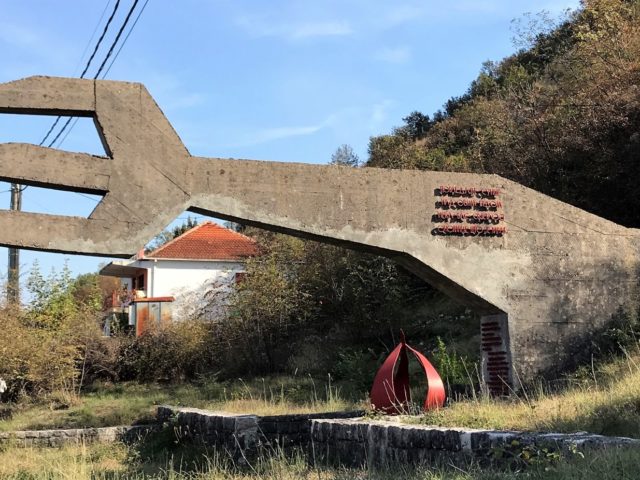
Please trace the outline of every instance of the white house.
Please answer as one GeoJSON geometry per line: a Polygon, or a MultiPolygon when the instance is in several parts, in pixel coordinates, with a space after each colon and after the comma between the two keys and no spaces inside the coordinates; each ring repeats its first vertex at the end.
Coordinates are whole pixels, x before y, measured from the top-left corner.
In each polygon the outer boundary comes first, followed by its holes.
{"type": "MultiPolygon", "coordinates": [[[[255,241],[244,235],[211,222],[204,222],[146,255],[142,252],[128,260],[111,262],[100,270],[100,275],[117,277],[121,279],[122,290],[114,292],[107,308],[107,317],[114,319],[118,313],[127,313],[129,325],[135,326],[136,335],[140,335],[148,326],[196,315],[213,316],[224,306],[224,298],[234,284],[242,280],[246,258],[257,254],[258,249],[255,241]],[[211,293],[216,297],[211,301],[211,293]],[[213,305],[214,309],[205,307],[213,305]]],[[[108,335],[109,325],[108,321],[105,329],[108,335]]]]}

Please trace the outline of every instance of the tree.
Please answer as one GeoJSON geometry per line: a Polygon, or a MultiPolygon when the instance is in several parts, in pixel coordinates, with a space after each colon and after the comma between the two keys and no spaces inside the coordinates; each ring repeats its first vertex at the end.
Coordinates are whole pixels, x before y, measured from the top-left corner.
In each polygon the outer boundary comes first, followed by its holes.
{"type": "Polygon", "coordinates": [[[414,111],[407,116],[403,118],[405,125],[396,129],[395,133],[401,136],[408,137],[411,139],[416,140],[424,137],[432,127],[434,122],[432,122],[428,115],[425,115],[418,111],[414,111]]]}
{"type": "Polygon", "coordinates": [[[298,272],[303,265],[304,251],[304,241],[288,236],[262,232],[257,234],[263,255],[249,259],[246,263],[246,277],[229,296],[228,319],[221,323],[221,338],[227,338],[227,345],[233,345],[232,354],[235,359],[230,367],[254,373],[270,373],[282,368],[283,364],[291,353],[291,342],[288,338],[292,331],[300,329],[312,315],[313,309],[309,295],[301,281],[301,277],[298,272]]]}
{"type": "Polygon", "coordinates": [[[26,283],[26,287],[31,297],[28,314],[34,322],[44,328],[57,329],[78,311],[78,306],[73,294],[74,288],[74,282],[68,265],[66,261],[60,273],[52,269],[51,273],[45,278],[40,271],[39,264],[35,261],[26,283]]]}
{"type": "Polygon", "coordinates": [[[415,112],[404,119],[406,124],[390,134],[370,138],[368,166],[378,167],[495,173],[626,226],[640,226],[640,197],[636,180],[640,174],[640,104],[637,86],[640,81],[640,3],[636,0],[585,0],[579,10],[565,15],[557,22],[549,24],[542,15],[542,21],[530,23],[520,35],[525,41],[521,50],[499,62],[487,62],[464,95],[449,99],[440,115],[434,114],[428,131],[421,127],[427,117],[415,112]]]}
{"type": "Polygon", "coordinates": [[[352,147],[347,144],[344,144],[337,148],[337,149],[332,155],[330,163],[331,165],[335,165],[353,167],[357,167],[360,165],[360,161],[358,155],[353,151],[352,147]]]}
{"type": "Polygon", "coordinates": [[[198,221],[190,216],[188,216],[186,221],[185,221],[180,225],[170,228],[164,230],[154,237],[154,238],[145,248],[145,254],[155,250],[156,250],[172,240],[185,233],[198,225],[198,221]]]}

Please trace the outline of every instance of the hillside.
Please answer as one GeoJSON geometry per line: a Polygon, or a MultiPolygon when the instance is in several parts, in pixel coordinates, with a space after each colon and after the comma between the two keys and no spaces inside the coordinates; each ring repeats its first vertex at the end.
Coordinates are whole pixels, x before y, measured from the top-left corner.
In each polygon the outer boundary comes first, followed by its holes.
{"type": "Polygon", "coordinates": [[[404,118],[405,124],[390,134],[372,138],[370,142],[368,166],[388,168],[411,168],[496,173],[627,226],[640,227],[638,184],[640,149],[640,4],[637,0],[585,0],[582,7],[550,27],[539,29],[540,22],[523,31],[520,40],[526,45],[514,54],[498,62],[486,62],[466,93],[451,99],[432,117],[416,112],[404,118]]]}

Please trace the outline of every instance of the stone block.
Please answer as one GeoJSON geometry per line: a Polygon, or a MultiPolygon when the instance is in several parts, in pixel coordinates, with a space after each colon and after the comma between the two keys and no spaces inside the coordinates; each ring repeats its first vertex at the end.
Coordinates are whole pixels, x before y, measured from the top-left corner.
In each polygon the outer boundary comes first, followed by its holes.
{"type": "Polygon", "coordinates": [[[408,435],[406,434],[407,430],[403,427],[399,426],[389,426],[387,429],[387,435],[388,443],[389,447],[396,448],[407,448],[409,445],[408,435]]]}
{"type": "Polygon", "coordinates": [[[461,445],[460,432],[455,430],[448,430],[444,432],[444,436],[443,449],[454,452],[461,451],[461,445]]]}
{"type": "Polygon", "coordinates": [[[236,417],[235,422],[235,431],[239,432],[247,430],[256,431],[257,433],[258,425],[258,417],[251,415],[245,415],[236,417]]]}
{"type": "Polygon", "coordinates": [[[258,423],[258,428],[265,434],[270,434],[277,433],[277,426],[278,424],[274,421],[266,421],[262,418],[258,423]]]}
{"type": "Polygon", "coordinates": [[[430,431],[428,430],[415,428],[411,428],[407,430],[408,443],[410,448],[419,449],[427,449],[431,448],[430,435],[430,431]]]}
{"type": "Polygon", "coordinates": [[[440,450],[444,448],[445,444],[445,433],[441,430],[434,429],[429,431],[429,443],[432,449],[436,450],[440,450]]]}
{"type": "Polygon", "coordinates": [[[235,429],[236,418],[232,416],[226,416],[222,417],[222,430],[225,432],[232,433],[236,430],[235,429]]]}
{"type": "Polygon", "coordinates": [[[388,426],[379,424],[371,424],[368,431],[368,439],[369,443],[373,443],[375,445],[387,445],[387,438],[388,426]]]}

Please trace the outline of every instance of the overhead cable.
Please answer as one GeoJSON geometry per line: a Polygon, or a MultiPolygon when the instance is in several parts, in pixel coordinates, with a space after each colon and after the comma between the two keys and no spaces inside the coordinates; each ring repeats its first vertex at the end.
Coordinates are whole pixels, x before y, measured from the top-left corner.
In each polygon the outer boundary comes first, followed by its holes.
{"type": "MultiPolygon", "coordinates": [[[[136,7],[140,0],[134,0],[133,4],[129,10],[125,19],[118,32],[97,72],[93,78],[94,80],[98,78],[112,54],[134,11],[136,7]]],[[[62,128],[49,144],[48,147],[51,147],[65,131],[71,122],[74,117],[69,117],[65,123],[62,128]]]]}
{"type": "MultiPolygon", "coordinates": [[[[79,78],[84,78],[84,76],[88,70],[104,38],[115,15],[118,9],[120,4],[120,0],[116,0],[114,8],[104,28],[84,69],[79,78]]],[[[62,116],[58,116],[54,122],[45,136],[39,144],[40,147],[45,143],[59,122],[62,116]]],[[[60,132],[54,140],[48,146],[50,148],[55,141],[60,135],[60,132]]],[[[67,122],[63,128],[64,129],[69,122],[67,122]]]]}

